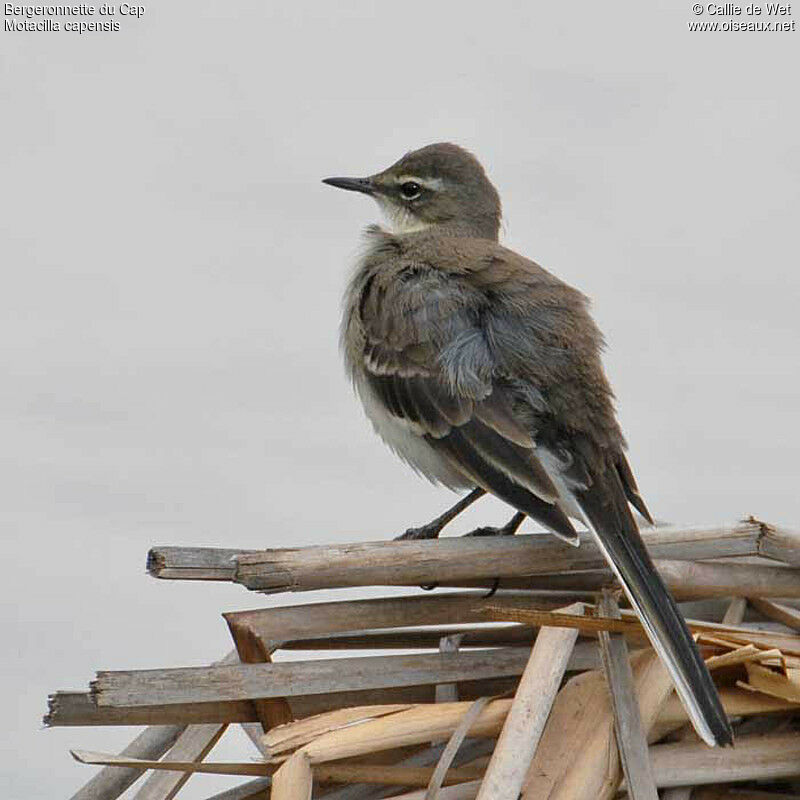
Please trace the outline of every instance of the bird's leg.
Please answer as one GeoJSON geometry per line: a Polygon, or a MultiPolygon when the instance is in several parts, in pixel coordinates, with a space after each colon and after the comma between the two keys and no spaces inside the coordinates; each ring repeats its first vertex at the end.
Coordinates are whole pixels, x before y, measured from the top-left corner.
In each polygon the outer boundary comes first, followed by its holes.
{"type": "Polygon", "coordinates": [[[480,536],[503,536],[515,534],[518,529],[524,520],[526,515],[521,512],[517,512],[506,525],[499,527],[494,527],[490,526],[478,528],[464,535],[473,537],[480,536]]]}
{"type": "Polygon", "coordinates": [[[395,538],[399,540],[413,540],[437,538],[444,527],[479,498],[486,494],[485,490],[479,487],[473,490],[441,515],[425,525],[414,528],[410,528],[402,535],[395,538]]]}

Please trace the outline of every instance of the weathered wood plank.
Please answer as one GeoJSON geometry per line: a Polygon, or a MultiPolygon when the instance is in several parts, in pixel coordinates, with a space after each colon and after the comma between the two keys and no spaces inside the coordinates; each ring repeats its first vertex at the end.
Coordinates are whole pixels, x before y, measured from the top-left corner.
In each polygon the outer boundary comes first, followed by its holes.
{"type": "MultiPolygon", "coordinates": [[[[229,701],[387,688],[520,675],[526,665],[527,654],[523,648],[499,648],[488,650],[453,653],[386,656],[227,666],[178,668],[173,669],[99,672],[92,686],[93,695],[99,707],[112,706],[128,707],[229,701]]],[[[595,659],[580,649],[570,665],[570,669],[580,669],[595,659]]]]}
{"type": "Polygon", "coordinates": [[[89,692],[57,692],[49,696],[49,709],[44,719],[44,724],[49,727],[138,725],[159,726],[228,722],[233,723],[258,721],[255,709],[249,701],[241,701],[214,703],[200,703],[128,707],[98,707],[89,692]]]}

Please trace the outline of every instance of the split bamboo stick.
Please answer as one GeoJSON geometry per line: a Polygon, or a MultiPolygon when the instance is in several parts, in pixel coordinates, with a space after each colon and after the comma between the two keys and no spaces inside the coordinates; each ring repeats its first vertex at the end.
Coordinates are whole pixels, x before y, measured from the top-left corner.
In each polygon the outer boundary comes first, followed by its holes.
{"type": "MultiPolygon", "coordinates": [[[[574,628],[542,628],[538,635],[505,722],[479,791],[477,800],[517,800],[528,768],[535,753],[553,702],[566,669],[569,657],[579,632],[574,628]]],[[[576,604],[561,610],[564,615],[579,615],[583,613],[583,605],[576,604]]]]}
{"type": "Polygon", "coordinates": [[[311,800],[313,784],[313,777],[309,762],[302,752],[298,752],[283,764],[275,773],[272,779],[271,800],[311,800]]]}

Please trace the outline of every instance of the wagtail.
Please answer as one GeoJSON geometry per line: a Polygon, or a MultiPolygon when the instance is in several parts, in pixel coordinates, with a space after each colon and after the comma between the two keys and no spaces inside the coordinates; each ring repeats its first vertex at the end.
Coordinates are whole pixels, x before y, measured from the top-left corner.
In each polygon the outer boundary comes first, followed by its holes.
{"type": "Polygon", "coordinates": [[[498,533],[513,533],[527,515],[570,544],[580,543],[571,519],[586,524],[640,617],[650,640],[670,673],[696,731],[708,745],[733,743],[732,731],[707,668],[673,598],[656,571],[641,538],[630,504],[652,522],[625,455],[626,443],[615,415],[612,392],[601,362],[602,336],[589,313],[587,298],[543,268],[497,243],[502,209],[498,193],[475,156],[455,145],[441,142],[409,153],[385,170],[364,178],[326,178],[325,184],[370,195],[380,206],[391,227],[368,226],[365,249],[347,288],[341,334],[346,367],[374,429],[398,455],[431,481],[471,493],[433,523],[408,532],[406,536],[435,536],[453,516],[487,491],[518,512],[498,533]]]}

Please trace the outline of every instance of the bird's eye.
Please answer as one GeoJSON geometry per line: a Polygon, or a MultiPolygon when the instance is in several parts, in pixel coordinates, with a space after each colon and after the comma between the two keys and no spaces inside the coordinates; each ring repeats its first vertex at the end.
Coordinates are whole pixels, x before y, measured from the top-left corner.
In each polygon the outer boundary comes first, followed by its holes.
{"type": "Polygon", "coordinates": [[[417,182],[411,181],[407,181],[401,184],[400,191],[404,198],[410,200],[417,198],[421,193],[421,186],[417,182]]]}

